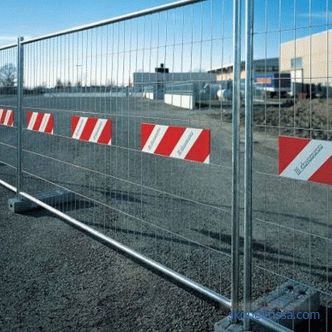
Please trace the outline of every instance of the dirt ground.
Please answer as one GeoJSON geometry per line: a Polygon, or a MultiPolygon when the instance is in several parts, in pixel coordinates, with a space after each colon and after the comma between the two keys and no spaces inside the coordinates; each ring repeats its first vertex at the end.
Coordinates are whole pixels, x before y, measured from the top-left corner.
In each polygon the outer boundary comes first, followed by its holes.
{"type": "Polygon", "coordinates": [[[42,210],[22,215],[14,215],[6,208],[7,200],[14,195],[0,186],[0,331],[186,331],[212,331],[214,323],[222,318],[226,313],[223,309],[196,296],[153,273],[113,250],[104,246],[42,210]]]}
{"type": "Polygon", "coordinates": [[[285,105],[278,107],[271,106],[267,107],[264,105],[260,107],[256,107],[256,112],[254,112],[254,121],[256,126],[265,128],[267,126],[271,128],[275,128],[278,132],[280,126],[280,131],[284,134],[292,134],[300,137],[304,137],[327,140],[332,140],[331,127],[332,129],[332,105],[330,99],[314,99],[312,100],[300,100],[294,104],[290,101],[289,105],[285,105]]]}

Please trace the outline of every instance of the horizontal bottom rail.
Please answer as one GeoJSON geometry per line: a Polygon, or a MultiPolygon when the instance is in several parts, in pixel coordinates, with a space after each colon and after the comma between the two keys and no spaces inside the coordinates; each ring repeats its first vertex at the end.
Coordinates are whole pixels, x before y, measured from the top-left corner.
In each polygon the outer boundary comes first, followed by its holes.
{"type": "MultiPolygon", "coordinates": [[[[38,205],[64,220],[78,229],[88,234],[94,238],[122,252],[168,277],[173,280],[213,301],[231,309],[231,301],[227,298],[180,274],[170,269],[155,261],[144,256],[139,253],[101,233],[81,222],[73,218],[51,206],[45,203],[25,192],[20,192],[19,195],[38,205]]],[[[286,332],[292,332],[289,329],[271,320],[264,318],[258,320],[253,314],[249,319],[263,326],[271,329],[275,331],[286,332]]],[[[17,194],[17,188],[2,180],[0,180],[0,185],[1,185],[17,194]]]]}
{"type": "MultiPolygon", "coordinates": [[[[64,220],[70,224],[90,235],[94,238],[115,248],[142,263],[150,267],[177,282],[193,290],[207,298],[228,308],[231,308],[231,301],[227,298],[180,274],[170,269],[155,261],[144,256],[139,253],[101,233],[94,229],[47,204],[25,192],[20,192],[19,195],[38,205],[64,220]]],[[[16,188],[1,180],[0,179],[0,184],[16,193],[16,188]]]]}
{"type": "Polygon", "coordinates": [[[16,187],[15,187],[0,179],[0,185],[1,185],[10,190],[16,193],[17,191],[16,187]]]}

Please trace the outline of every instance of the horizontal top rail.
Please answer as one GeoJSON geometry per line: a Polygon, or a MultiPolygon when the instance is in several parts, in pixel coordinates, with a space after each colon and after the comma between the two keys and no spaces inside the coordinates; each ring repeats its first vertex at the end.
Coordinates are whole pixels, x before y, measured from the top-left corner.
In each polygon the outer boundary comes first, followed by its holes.
{"type": "MultiPolygon", "coordinates": [[[[187,5],[207,1],[205,0],[182,0],[162,5],[134,12],[99,21],[84,25],[79,26],[61,31],[27,39],[21,43],[23,44],[27,44],[47,39],[54,37],[62,36],[68,34],[82,31],[102,26],[127,20],[140,17],[147,15],[156,13],[171,9],[182,7],[187,5]]],[[[9,47],[16,46],[17,45],[13,45],[9,47]]]]}
{"type": "MultiPolygon", "coordinates": [[[[24,40],[21,44],[27,44],[47,39],[54,37],[62,36],[68,34],[82,31],[98,27],[131,19],[141,17],[147,15],[156,13],[171,9],[182,7],[187,5],[207,1],[205,0],[182,0],[174,2],[142,10],[107,19],[91,23],[60,31],[24,40]]],[[[0,47],[0,51],[3,50],[13,48],[17,46],[17,43],[11,44],[0,47]]]]}
{"type": "Polygon", "coordinates": [[[5,45],[0,47],[0,51],[8,49],[17,47],[17,43],[13,44],[11,44],[5,45]]]}

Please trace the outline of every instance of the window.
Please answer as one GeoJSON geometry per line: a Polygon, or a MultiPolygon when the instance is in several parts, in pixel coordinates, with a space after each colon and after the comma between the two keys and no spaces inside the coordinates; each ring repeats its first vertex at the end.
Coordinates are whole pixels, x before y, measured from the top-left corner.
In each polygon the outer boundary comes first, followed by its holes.
{"type": "Polygon", "coordinates": [[[301,57],[295,57],[297,58],[292,58],[291,61],[291,68],[294,69],[298,69],[303,67],[303,58],[301,57]]]}

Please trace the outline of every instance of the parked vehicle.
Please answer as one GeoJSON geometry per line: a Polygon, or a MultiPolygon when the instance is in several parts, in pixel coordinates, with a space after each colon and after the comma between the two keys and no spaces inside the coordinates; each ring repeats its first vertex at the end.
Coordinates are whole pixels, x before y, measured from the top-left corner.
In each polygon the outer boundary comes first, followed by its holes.
{"type": "MultiPolygon", "coordinates": [[[[233,88],[233,82],[232,80],[229,80],[225,81],[218,81],[211,83],[207,83],[200,89],[199,94],[200,100],[213,100],[226,101],[230,101],[232,100],[233,88]]],[[[245,98],[244,97],[244,80],[241,79],[240,85],[241,99],[245,98]]]]}
{"type": "Polygon", "coordinates": [[[256,95],[260,95],[263,97],[267,97],[271,98],[280,96],[282,98],[287,97],[291,92],[291,77],[290,73],[265,73],[263,74],[256,74],[254,78],[254,84],[256,95]]]}

